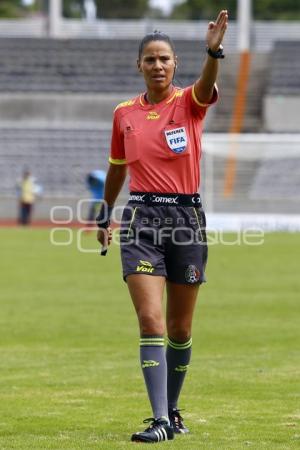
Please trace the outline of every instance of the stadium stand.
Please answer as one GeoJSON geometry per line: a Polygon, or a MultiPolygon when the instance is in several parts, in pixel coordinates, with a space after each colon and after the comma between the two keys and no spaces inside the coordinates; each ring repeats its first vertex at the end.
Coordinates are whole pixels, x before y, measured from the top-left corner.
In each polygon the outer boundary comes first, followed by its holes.
{"type": "Polygon", "coordinates": [[[264,160],[259,166],[255,172],[255,176],[253,182],[250,192],[250,197],[253,199],[259,199],[263,198],[267,199],[296,200],[300,201],[300,159],[296,157],[293,158],[289,157],[274,160],[270,159],[264,160]]]}
{"type": "Polygon", "coordinates": [[[276,41],[270,57],[271,67],[267,90],[267,94],[286,95],[300,95],[300,40],[296,41],[276,41]]]}
{"type": "MultiPolygon", "coordinates": [[[[29,167],[43,187],[43,200],[39,206],[39,215],[44,218],[49,217],[49,210],[51,206],[59,204],[75,207],[78,200],[89,197],[85,184],[86,173],[96,168],[106,170],[108,166],[107,158],[110,141],[111,125],[95,129],[61,128],[22,128],[18,127],[0,128],[0,185],[2,201],[6,196],[8,205],[15,196],[16,179],[20,177],[24,167],[29,167]]],[[[231,151],[231,145],[226,134],[206,134],[204,141],[204,153],[202,163],[202,191],[205,207],[208,212],[265,213],[295,213],[300,207],[300,161],[297,151],[299,140],[291,138],[276,144],[266,142],[266,137],[249,141],[244,138],[237,140],[239,147],[236,164],[235,188],[231,197],[227,198],[223,196],[223,188],[226,160],[231,151]],[[282,150],[288,154],[284,159],[280,157],[282,150]]],[[[128,187],[126,182],[118,202],[122,205],[127,197],[128,187]]]]}
{"type": "Polygon", "coordinates": [[[45,196],[69,197],[79,197],[87,193],[85,186],[85,178],[87,173],[97,168],[107,169],[107,159],[110,140],[110,128],[104,129],[87,129],[83,130],[73,129],[33,128],[0,128],[0,169],[1,191],[2,195],[12,195],[15,191],[15,184],[24,167],[28,167],[43,185],[45,196]]]}
{"type": "MultiPolygon", "coordinates": [[[[77,113],[74,103],[74,99],[66,96],[96,94],[102,97],[89,102],[85,108],[88,120],[111,120],[106,111],[112,111],[114,105],[144,89],[143,82],[136,69],[136,63],[138,40],[130,39],[76,39],[68,40],[64,39],[4,38],[0,40],[0,91],[7,95],[2,108],[11,113],[10,120],[19,119],[20,111],[30,111],[33,97],[17,98],[13,98],[8,108],[7,97],[8,93],[21,95],[32,94],[64,94],[64,98],[57,98],[53,105],[53,98],[43,100],[48,105],[44,113],[46,120],[57,115],[59,120],[63,117],[70,120],[85,120],[82,110],[77,113]],[[106,107],[97,107],[95,113],[91,113],[93,104],[95,106],[98,101],[103,104],[108,100],[102,96],[117,95],[119,99],[113,98],[106,107]],[[14,110],[18,111],[14,117],[14,110]]],[[[219,80],[222,101],[215,108],[216,119],[206,124],[208,130],[213,132],[228,131],[232,114],[239,60],[237,54],[232,54],[223,60],[219,80]]],[[[254,132],[262,130],[262,102],[268,63],[264,55],[253,54],[247,108],[243,131],[254,132]]],[[[192,83],[199,72],[205,53],[205,45],[202,41],[177,39],[175,45],[179,60],[179,65],[176,77],[176,84],[183,87],[192,83]]],[[[40,119],[42,109],[39,105],[38,111],[40,119]]],[[[81,97],[82,106],[85,99],[81,97]]]]}
{"type": "MultiPolygon", "coordinates": [[[[82,39],[8,38],[0,38],[0,186],[2,194],[10,208],[11,198],[15,198],[15,181],[20,175],[24,166],[28,166],[44,187],[44,195],[42,217],[49,217],[49,207],[61,201],[71,202],[88,196],[84,181],[87,172],[96,168],[106,170],[111,128],[111,111],[116,104],[133,96],[144,88],[142,80],[136,70],[138,40],[134,38],[110,39],[82,39]],[[53,199],[47,203],[46,198],[53,199]]],[[[222,196],[228,151],[219,155],[207,153],[203,159],[203,188],[205,197],[215,197],[211,210],[218,212],[294,212],[300,206],[297,191],[299,173],[298,158],[289,158],[281,165],[279,159],[270,161],[259,156],[248,160],[237,159],[235,189],[230,199],[222,196]],[[277,190],[271,190],[275,179],[279,181],[277,190]],[[291,175],[289,184],[285,182],[287,170],[291,175]],[[213,167],[213,174],[209,173],[209,167],[213,167]]],[[[256,52],[251,55],[250,78],[248,89],[246,112],[241,132],[277,131],[294,131],[300,128],[297,112],[300,98],[299,61],[293,55],[300,54],[300,41],[277,42],[271,54],[256,52]]],[[[206,126],[207,131],[218,132],[229,132],[239,61],[238,53],[228,54],[223,63],[219,81],[221,100],[210,112],[206,126]]],[[[194,80],[204,57],[204,43],[194,39],[176,39],[175,43],[179,60],[179,66],[176,78],[177,85],[186,86],[194,80]]],[[[0,209],[0,216],[7,212],[7,207],[0,209]]],[[[126,186],[121,199],[125,198],[126,186]]],[[[11,208],[9,214],[15,215],[11,208]]],[[[215,134],[211,139],[216,141],[215,134]]]]}
{"type": "Polygon", "coordinates": [[[285,41],[278,41],[274,43],[273,49],[270,55],[270,64],[269,77],[267,84],[264,102],[264,113],[265,129],[272,132],[300,132],[300,126],[299,116],[300,94],[300,40],[287,40],[285,41]]]}
{"type": "MultiPolygon", "coordinates": [[[[138,45],[138,40],[76,39],[70,40],[5,38],[0,40],[0,92],[62,92],[66,93],[109,92],[134,93],[144,89],[143,82],[136,69],[136,64],[138,45]]],[[[180,66],[178,72],[178,79],[183,86],[190,84],[194,79],[199,70],[199,61],[203,60],[205,46],[203,42],[178,40],[175,44],[180,61],[180,66]]]]}
{"type": "MultiPolygon", "coordinates": [[[[268,74],[268,56],[259,53],[251,55],[251,60],[249,82],[247,93],[247,102],[244,120],[241,132],[259,132],[263,131],[263,123],[262,119],[263,109],[263,98],[266,85],[266,78],[268,74]]],[[[229,130],[231,122],[232,116],[234,99],[236,94],[236,87],[239,59],[238,54],[230,54],[222,63],[222,67],[219,78],[218,83],[220,90],[220,102],[216,105],[215,112],[215,119],[209,123],[208,131],[215,132],[224,132],[229,130]]]]}

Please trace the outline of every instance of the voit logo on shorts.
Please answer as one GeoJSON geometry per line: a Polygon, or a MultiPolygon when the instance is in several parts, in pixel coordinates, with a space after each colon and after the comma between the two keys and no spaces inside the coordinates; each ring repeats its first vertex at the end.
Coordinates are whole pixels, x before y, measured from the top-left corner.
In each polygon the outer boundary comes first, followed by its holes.
{"type": "Polygon", "coordinates": [[[136,270],[137,272],[152,273],[155,269],[150,262],[142,260],[139,260],[140,265],[137,265],[136,270]]]}

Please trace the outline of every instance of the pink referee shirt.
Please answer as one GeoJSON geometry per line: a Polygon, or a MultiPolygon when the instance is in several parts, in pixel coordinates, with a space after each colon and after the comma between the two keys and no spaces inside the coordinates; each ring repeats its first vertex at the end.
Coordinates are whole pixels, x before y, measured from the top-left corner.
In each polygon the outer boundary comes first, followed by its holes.
{"type": "Polygon", "coordinates": [[[198,101],[194,92],[194,85],[183,89],[175,87],[169,97],[158,104],[152,105],[146,102],[144,94],[118,105],[115,111],[111,145],[110,164],[127,164],[129,169],[130,181],[129,185],[130,191],[170,193],[179,193],[190,194],[198,192],[200,181],[201,138],[203,122],[208,106],[216,102],[218,95],[216,86],[210,104],[203,104],[198,101]]]}

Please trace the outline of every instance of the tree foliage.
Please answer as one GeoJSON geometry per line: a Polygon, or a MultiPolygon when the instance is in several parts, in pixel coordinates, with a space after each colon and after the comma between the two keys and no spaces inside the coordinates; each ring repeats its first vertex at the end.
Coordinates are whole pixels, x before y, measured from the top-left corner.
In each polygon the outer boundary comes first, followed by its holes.
{"type": "Polygon", "coordinates": [[[21,5],[21,0],[3,0],[1,1],[0,2],[0,17],[5,18],[16,18],[21,17],[24,11],[21,5]]]}
{"type": "Polygon", "coordinates": [[[148,0],[96,0],[97,8],[97,17],[105,19],[134,19],[143,18],[146,14],[148,10],[148,0]]]}
{"type": "Polygon", "coordinates": [[[171,18],[177,19],[194,20],[202,20],[200,19],[212,20],[215,18],[217,13],[222,9],[227,9],[230,13],[230,18],[233,19],[235,18],[235,13],[237,1],[235,0],[209,0],[211,1],[203,0],[186,0],[185,2],[176,6],[171,14],[171,18]]]}
{"type": "MultiPolygon", "coordinates": [[[[186,0],[186,1],[174,7],[170,18],[181,20],[213,20],[221,9],[228,9],[230,19],[236,19],[237,11],[237,0],[186,0]]],[[[299,0],[253,0],[253,18],[256,20],[277,20],[300,19],[300,15],[299,0]]]]}
{"type": "Polygon", "coordinates": [[[300,5],[299,0],[254,0],[253,4],[253,8],[254,18],[257,20],[300,20],[300,5]]]}
{"type": "Polygon", "coordinates": [[[0,18],[15,18],[26,17],[26,15],[33,13],[37,11],[46,11],[46,9],[42,7],[46,0],[37,0],[31,5],[25,6],[21,0],[0,0],[0,18]]]}
{"type": "MultiPolygon", "coordinates": [[[[94,0],[97,8],[97,17],[103,19],[136,19],[143,18],[146,14],[148,10],[148,0],[94,0]]],[[[79,18],[84,16],[84,0],[63,0],[63,13],[64,17],[69,18],[79,18]]]]}
{"type": "Polygon", "coordinates": [[[63,0],[62,4],[63,8],[63,16],[66,18],[81,18],[83,15],[83,6],[84,0],[63,0]]]}
{"type": "MultiPolygon", "coordinates": [[[[180,20],[213,20],[221,9],[228,9],[230,20],[236,19],[237,9],[237,0],[185,0],[184,2],[175,6],[171,14],[170,18],[180,20]]],[[[146,16],[159,17],[160,13],[159,10],[151,10],[149,6],[149,0],[94,0],[97,7],[97,17],[105,19],[138,19],[146,16]]],[[[253,0],[253,18],[256,20],[300,20],[300,15],[299,0],[253,0]]],[[[30,11],[39,10],[46,10],[46,3],[50,0],[35,0],[35,5],[32,7],[25,7],[20,0],[0,0],[0,17],[5,18],[16,18],[24,16],[30,11]]],[[[79,18],[83,16],[83,6],[84,0],[62,0],[64,17],[71,18],[79,18]]]]}

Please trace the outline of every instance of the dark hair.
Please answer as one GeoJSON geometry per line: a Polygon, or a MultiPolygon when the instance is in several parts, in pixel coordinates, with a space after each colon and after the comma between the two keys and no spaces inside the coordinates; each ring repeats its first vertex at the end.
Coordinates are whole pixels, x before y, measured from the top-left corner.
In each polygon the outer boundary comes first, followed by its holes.
{"type": "Polygon", "coordinates": [[[146,35],[144,37],[141,41],[139,45],[138,55],[138,59],[140,60],[145,47],[149,42],[156,41],[163,41],[169,44],[175,56],[175,47],[173,42],[170,37],[166,34],[158,30],[154,30],[153,32],[146,35]]]}

